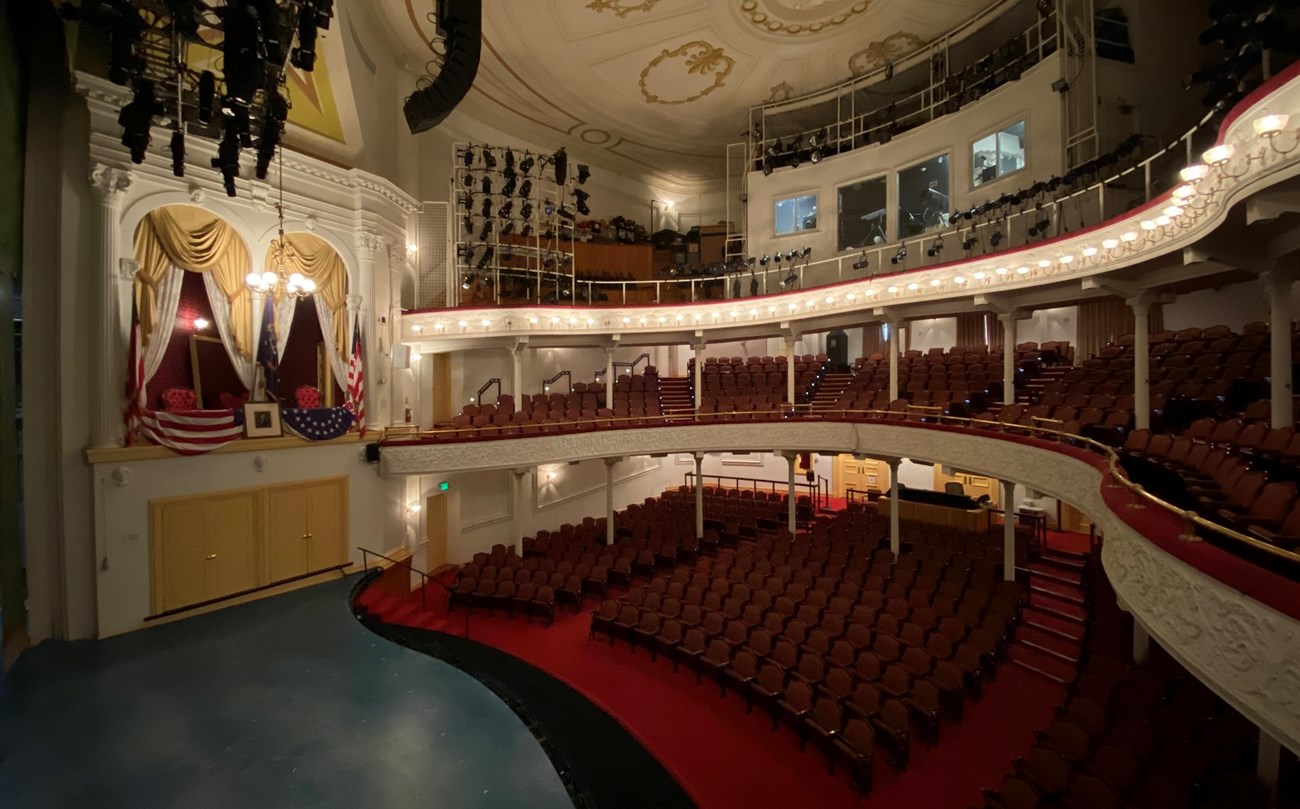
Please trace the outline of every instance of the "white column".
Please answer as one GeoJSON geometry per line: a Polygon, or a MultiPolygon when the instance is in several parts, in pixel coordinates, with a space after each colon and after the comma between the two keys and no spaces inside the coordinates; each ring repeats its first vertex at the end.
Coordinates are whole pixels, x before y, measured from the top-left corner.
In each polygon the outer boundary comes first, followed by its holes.
{"type": "Polygon", "coordinates": [[[523,386],[523,375],[524,353],[527,348],[527,344],[521,341],[515,344],[511,351],[511,370],[512,374],[511,387],[511,393],[515,398],[517,409],[522,409],[524,393],[523,386]]]}
{"type": "Polygon", "coordinates": [[[614,469],[622,458],[605,458],[606,478],[606,545],[613,545],[615,540],[614,513],[614,469]]]}
{"type": "Polygon", "coordinates": [[[1150,357],[1149,342],[1149,317],[1150,305],[1148,300],[1141,295],[1128,301],[1134,316],[1134,393],[1135,424],[1137,429],[1150,429],[1150,380],[1149,361],[1150,357]]]}
{"type": "Polygon", "coordinates": [[[899,480],[899,473],[901,465],[901,459],[887,459],[890,470],[890,547],[896,558],[899,554],[901,546],[901,484],[899,480]]]}
{"type": "Polygon", "coordinates": [[[513,532],[512,543],[518,556],[523,556],[522,539],[525,532],[525,521],[531,509],[532,468],[513,469],[511,474],[512,488],[512,524],[513,532]]]}
{"type": "Polygon", "coordinates": [[[606,359],[605,380],[605,407],[613,409],[614,373],[614,347],[610,346],[605,348],[606,359]]]}
{"type": "Polygon", "coordinates": [[[1280,774],[1280,760],[1281,744],[1269,734],[1261,729],[1257,756],[1257,775],[1262,784],[1268,789],[1270,796],[1270,806],[1276,805],[1276,799],[1280,774]]]}
{"type": "Polygon", "coordinates": [[[695,473],[694,479],[695,485],[695,523],[697,539],[704,537],[704,503],[702,477],[702,462],[704,457],[702,453],[694,453],[695,473]]]}
{"type": "MultiPolygon", "coordinates": [[[[119,243],[119,222],[120,204],[132,182],[133,176],[129,171],[97,163],[92,166],[89,181],[100,199],[100,232],[98,282],[99,316],[96,352],[98,401],[93,432],[93,446],[98,447],[120,446],[123,442],[123,414],[126,362],[124,348],[127,325],[122,322],[122,296],[119,288],[123,266],[119,243]]],[[[133,262],[128,265],[132,274],[136,268],[133,262]]]]}
{"type": "Polygon", "coordinates": [[[1015,404],[1015,371],[1016,319],[1014,314],[999,314],[999,320],[1002,324],[1004,329],[1003,350],[1003,403],[1007,405],[1015,404]]]}
{"type": "MultiPolygon", "coordinates": [[[[704,359],[702,353],[705,343],[701,342],[692,344],[694,364],[693,400],[695,412],[698,416],[702,399],[702,368],[704,363],[704,359]]],[[[697,477],[698,475],[698,463],[697,465],[697,477]]]]}
{"type": "Polygon", "coordinates": [[[786,457],[788,464],[788,528],[793,535],[797,527],[796,490],[796,453],[789,453],[786,457]]]}
{"type": "Polygon", "coordinates": [[[790,336],[785,336],[786,375],[787,379],[786,392],[786,401],[793,407],[795,404],[795,356],[794,351],[797,338],[790,336]]]}
{"type": "Polygon", "coordinates": [[[1292,426],[1293,420],[1292,392],[1293,393],[1291,336],[1293,316],[1290,299],[1295,274],[1271,271],[1262,276],[1270,305],[1270,350],[1271,414],[1270,425],[1273,429],[1292,426]]]}
{"type": "Polygon", "coordinates": [[[1002,485],[1002,503],[1004,515],[1003,548],[1004,579],[1008,581],[1015,581],[1016,545],[1014,494],[1015,482],[1003,480],[1002,485]]]}
{"type": "Polygon", "coordinates": [[[374,290],[376,285],[376,255],[383,246],[382,237],[372,231],[362,229],[355,232],[355,244],[361,288],[372,293],[364,297],[360,323],[363,333],[366,420],[370,429],[380,429],[389,419],[380,412],[387,409],[387,382],[391,370],[383,360],[379,347],[381,336],[378,321],[379,314],[386,311],[386,305],[375,300],[374,290]]]}
{"type": "Polygon", "coordinates": [[[1147,662],[1149,655],[1150,637],[1148,632],[1139,624],[1135,621],[1133,625],[1133,663],[1138,664],[1147,662]]]}
{"type": "Polygon", "coordinates": [[[887,321],[886,324],[889,330],[888,348],[889,370],[889,397],[891,402],[899,398],[899,360],[900,348],[899,329],[902,321],[887,321]]]}

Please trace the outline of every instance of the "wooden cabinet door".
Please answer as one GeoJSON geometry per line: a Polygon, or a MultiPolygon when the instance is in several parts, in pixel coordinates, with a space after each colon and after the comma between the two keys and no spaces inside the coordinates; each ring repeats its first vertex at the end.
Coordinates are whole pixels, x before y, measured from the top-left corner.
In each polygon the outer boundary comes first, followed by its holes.
{"type": "Polygon", "coordinates": [[[206,508],[202,501],[186,501],[155,505],[153,509],[153,536],[155,565],[154,612],[165,612],[206,600],[208,589],[207,581],[208,551],[206,533],[203,528],[206,508]]]}
{"type": "Polygon", "coordinates": [[[268,491],[266,503],[267,519],[267,551],[270,583],[298,577],[309,572],[308,555],[308,493],[300,486],[272,488],[268,491]]]}
{"type": "Polygon", "coordinates": [[[253,589],[262,584],[259,565],[260,525],[260,500],[258,491],[249,491],[215,498],[206,503],[205,524],[208,553],[206,559],[208,599],[214,599],[253,589]]]}
{"type": "Polygon", "coordinates": [[[315,572],[346,564],[348,557],[347,548],[348,490],[346,477],[312,483],[304,490],[307,500],[307,530],[306,553],[307,572],[315,572]]]}

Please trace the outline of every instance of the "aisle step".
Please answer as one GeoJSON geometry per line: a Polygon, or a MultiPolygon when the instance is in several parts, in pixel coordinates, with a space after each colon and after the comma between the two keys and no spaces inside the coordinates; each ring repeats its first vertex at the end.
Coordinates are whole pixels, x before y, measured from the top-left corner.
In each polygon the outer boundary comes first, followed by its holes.
{"type": "Polygon", "coordinates": [[[1080,606],[1085,603],[1083,594],[1079,586],[1062,582],[1049,580],[1043,577],[1031,577],[1029,588],[1032,593],[1037,592],[1080,606]]]}
{"type": "Polygon", "coordinates": [[[1064,616],[1044,611],[1029,605],[1022,610],[1021,619],[1022,623],[1076,643],[1081,642],[1085,632],[1085,625],[1082,620],[1074,617],[1064,616]]]}
{"type": "Polygon", "coordinates": [[[1068,684],[1074,680],[1077,670],[1073,664],[1045,652],[1017,642],[1011,645],[1007,655],[1011,663],[1062,685],[1068,684]]]}
{"type": "Polygon", "coordinates": [[[1076,554],[1065,551],[1055,550],[1043,551],[1038,560],[1040,563],[1067,570],[1082,572],[1086,566],[1087,555],[1076,554]]]}
{"type": "Polygon", "coordinates": [[[1032,577],[1040,578],[1078,589],[1082,587],[1082,573],[1059,568],[1039,562],[1033,562],[1026,569],[1032,577]]]}
{"type": "Polygon", "coordinates": [[[1050,631],[1045,631],[1041,628],[1030,624],[1022,623],[1017,629],[1016,642],[1068,663],[1077,664],[1081,655],[1081,647],[1077,642],[1061,638],[1050,631]]]}
{"type": "Polygon", "coordinates": [[[1086,614],[1082,606],[1059,599],[1049,594],[1031,590],[1030,599],[1030,607],[1045,613],[1069,620],[1080,622],[1086,621],[1086,614]]]}

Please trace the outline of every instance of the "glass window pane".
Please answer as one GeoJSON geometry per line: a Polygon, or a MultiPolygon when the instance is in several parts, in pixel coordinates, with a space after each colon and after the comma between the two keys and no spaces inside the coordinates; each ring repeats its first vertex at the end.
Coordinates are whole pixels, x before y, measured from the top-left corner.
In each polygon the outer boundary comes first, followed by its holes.
{"type": "Polygon", "coordinates": [[[1024,143],[1025,129],[1025,122],[1019,122],[998,134],[999,176],[1011,173],[1025,167],[1025,147],[1024,143]]]}
{"type": "Polygon", "coordinates": [[[814,230],[817,226],[817,198],[815,194],[811,194],[775,201],[774,232],[777,236],[790,234],[806,230],[814,230]]]}
{"type": "Polygon", "coordinates": [[[947,227],[950,214],[949,155],[942,155],[898,172],[899,216],[899,235],[904,238],[947,227]]]}
{"type": "Polygon", "coordinates": [[[992,134],[974,143],[972,150],[972,161],[973,185],[977,186],[997,178],[997,159],[998,151],[996,134],[992,134]]]}
{"type": "Polygon", "coordinates": [[[885,176],[844,186],[838,189],[839,205],[838,250],[842,251],[887,242],[888,227],[886,204],[887,181],[885,176]]]}

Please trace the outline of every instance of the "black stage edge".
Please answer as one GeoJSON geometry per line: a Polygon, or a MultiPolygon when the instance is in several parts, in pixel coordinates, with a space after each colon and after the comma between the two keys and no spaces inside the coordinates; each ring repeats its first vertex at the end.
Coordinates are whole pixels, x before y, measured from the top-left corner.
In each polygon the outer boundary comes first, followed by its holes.
{"type": "Polygon", "coordinates": [[[544,748],[578,809],[695,809],[695,804],[667,771],[622,725],[571,687],[525,661],[487,645],[442,632],[382,623],[356,604],[356,598],[376,574],[363,576],[352,590],[349,600],[353,613],[364,626],[389,641],[449,663],[481,682],[498,696],[525,722],[544,748]]]}

